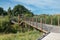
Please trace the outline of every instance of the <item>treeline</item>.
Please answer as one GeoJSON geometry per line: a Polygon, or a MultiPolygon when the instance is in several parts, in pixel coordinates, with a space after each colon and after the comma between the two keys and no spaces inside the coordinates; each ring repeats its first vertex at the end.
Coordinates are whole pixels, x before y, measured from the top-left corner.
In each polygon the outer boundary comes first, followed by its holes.
{"type": "Polygon", "coordinates": [[[22,14],[25,16],[30,16],[30,17],[34,15],[33,13],[22,5],[18,4],[19,5],[16,5],[12,10],[10,6],[7,11],[5,10],[1,7],[0,8],[0,15],[6,16],[4,15],[16,16],[19,14],[21,15],[22,14]]]}

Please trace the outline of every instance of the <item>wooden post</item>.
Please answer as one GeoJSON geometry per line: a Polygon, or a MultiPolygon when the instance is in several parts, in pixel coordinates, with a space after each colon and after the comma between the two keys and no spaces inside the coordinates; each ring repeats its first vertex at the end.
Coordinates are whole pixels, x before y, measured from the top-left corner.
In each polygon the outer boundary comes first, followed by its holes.
{"type": "Polygon", "coordinates": [[[52,15],[51,17],[51,26],[52,24],[52,15]]]}
{"type": "Polygon", "coordinates": [[[45,17],[45,25],[46,23],[46,15],[45,17]]]}
{"type": "Polygon", "coordinates": [[[31,16],[30,18],[30,25],[31,23],[31,16]]]}
{"type": "MultiPolygon", "coordinates": [[[[29,22],[31,25],[31,18],[29,18],[29,22]]],[[[28,31],[30,31],[30,26],[29,24],[28,31]]]]}
{"type": "MultiPolygon", "coordinates": [[[[32,17],[32,22],[34,22],[33,18],[32,17]]],[[[34,26],[34,23],[33,24],[34,26]]]]}
{"type": "Polygon", "coordinates": [[[38,26],[37,23],[37,17],[36,20],[36,28],[38,26]]]}
{"type": "Polygon", "coordinates": [[[33,23],[33,19],[32,17],[32,21],[33,23]]]}
{"type": "Polygon", "coordinates": [[[58,17],[58,27],[59,25],[59,15],[58,17]]]}
{"type": "Polygon", "coordinates": [[[20,26],[19,28],[20,24],[20,15],[18,13],[18,28],[19,26],[18,31],[19,33],[20,26]]]}
{"type": "Polygon", "coordinates": [[[40,25],[41,29],[43,29],[42,24],[42,17],[40,20],[40,25]]]}
{"type": "Polygon", "coordinates": [[[20,15],[18,13],[18,27],[20,24],[20,15]]]}

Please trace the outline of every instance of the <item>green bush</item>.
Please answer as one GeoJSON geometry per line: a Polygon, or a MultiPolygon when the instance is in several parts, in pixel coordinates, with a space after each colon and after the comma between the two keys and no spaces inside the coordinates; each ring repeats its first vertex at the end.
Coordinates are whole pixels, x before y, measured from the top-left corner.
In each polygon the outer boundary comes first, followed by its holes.
{"type": "MultiPolygon", "coordinates": [[[[9,32],[16,33],[17,32],[17,28],[13,28],[15,27],[11,25],[13,24],[10,23],[10,18],[9,20],[8,16],[4,16],[6,17],[0,17],[0,32],[7,33],[11,33],[9,32]]],[[[14,26],[17,27],[17,25],[14,26]]]]}

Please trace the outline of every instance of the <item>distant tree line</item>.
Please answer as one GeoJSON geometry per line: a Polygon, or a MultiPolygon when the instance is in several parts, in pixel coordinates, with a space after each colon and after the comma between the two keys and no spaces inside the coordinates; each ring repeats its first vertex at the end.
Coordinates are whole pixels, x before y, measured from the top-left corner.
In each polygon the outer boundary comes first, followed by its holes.
{"type": "Polygon", "coordinates": [[[1,6],[0,9],[0,15],[7,15],[7,13],[1,6]]]}
{"type": "Polygon", "coordinates": [[[0,9],[0,15],[6,16],[5,15],[13,16],[17,16],[19,13],[20,15],[23,14],[25,16],[33,16],[34,14],[29,10],[22,5],[18,4],[19,5],[16,5],[12,10],[10,6],[6,12],[1,6],[0,9]]]}

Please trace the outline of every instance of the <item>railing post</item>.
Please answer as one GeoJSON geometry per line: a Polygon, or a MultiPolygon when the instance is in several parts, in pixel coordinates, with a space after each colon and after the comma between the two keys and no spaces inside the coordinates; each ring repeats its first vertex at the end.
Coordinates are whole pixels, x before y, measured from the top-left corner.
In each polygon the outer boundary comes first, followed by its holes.
{"type": "Polygon", "coordinates": [[[52,24],[52,15],[51,17],[51,26],[52,24]]]}
{"type": "Polygon", "coordinates": [[[46,15],[45,17],[45,25],[46,23],[46,15]]]}
{"type": "Polygon", "coordinates": [[[32,21],[33,23],[33,19],[32,17],[32,21]]]}
{"type": "Polygon", "coordinates": [[[58,17],[58,27],[59,25],[59,15],[58,17]]]}
{"type": "Polygon", "coordinates": [[[20,24],[19,25],[20,22],[20,15],[18,13],[18,27],[20,24]]]}
{"type": "MultiPolygon", "coordinates": [[[[34,22],[33,18],[32,17],[32,22],[34,22]]],[[[34,26],[34,23],[33,24],[34,26]]]]}
{"type": "Polygon", "coordinates": [[[41,29],[43,29],[42,24],[42,19],[41,17],[40,22],[41,29]]]}
{"type": "Polygon", "coordinates": [[[37,17],[36,19],[36,28],[37,26],[37,17]]]}
{"type": "Polygon", "coordinates": [[[20,26],[19,28],[20,24],[20,15],[18,13],[18,28],[19,26],[18,31],[19,33],[20,26]]]}
{"type": "Polygon", "coordinates": [[[24,16],[23,20],[26,21],[24,16]]]}
{"type": "Polygon", "coordinates": [[[30,25],[31,23],[31,16],[30,18],[30,25]]]}

